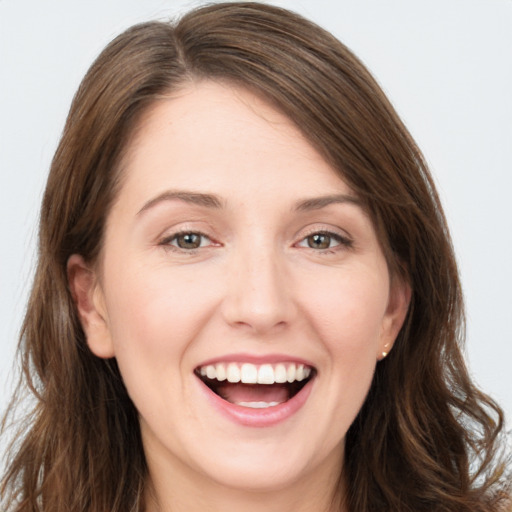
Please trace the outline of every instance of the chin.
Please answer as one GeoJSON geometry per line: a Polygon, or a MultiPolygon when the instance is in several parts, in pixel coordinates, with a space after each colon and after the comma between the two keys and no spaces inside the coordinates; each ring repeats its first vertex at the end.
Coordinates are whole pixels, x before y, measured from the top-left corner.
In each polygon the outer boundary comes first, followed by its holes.
{"type": "Polygon", "coordinates": [[[214,483],[223,487],[232,489],[234,491],[261,493],[269,493],[281,491],[287,488],[292,488],[311,470],[306,466],[299,467],[290,464],[286,461],[276,461],[273,457],[265,460],[261,459],[257,461],[240,460],[226,461],[210,469],[207,474],[214,483]]]}

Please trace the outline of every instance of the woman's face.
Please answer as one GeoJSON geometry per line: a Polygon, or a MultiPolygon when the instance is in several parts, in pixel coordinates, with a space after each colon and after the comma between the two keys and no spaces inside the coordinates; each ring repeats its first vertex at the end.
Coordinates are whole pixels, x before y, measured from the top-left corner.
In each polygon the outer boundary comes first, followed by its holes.
{"type": "Polygon", "coordinates": [[[69,259],[70,276],[90,348],[98,357],[116,357],[129,394],[140,414],[142,437],[151,474],[157,479],[170,474],[176,479],[197,479],[239,489],[268,490],[296,486],[314,478],[326,485],[338,476],[342,463],[345,435],[363,403],[382,352],[389,351],[406,313],[408,292],[404,284],[392,281],[372,223],[354,194],[286,117],[252,94],[242,89],[201,81],[156,104],[144,118],[126,156],[122,186],[109,215],[98,273],[89,272],[78,255],[69,259]]]}

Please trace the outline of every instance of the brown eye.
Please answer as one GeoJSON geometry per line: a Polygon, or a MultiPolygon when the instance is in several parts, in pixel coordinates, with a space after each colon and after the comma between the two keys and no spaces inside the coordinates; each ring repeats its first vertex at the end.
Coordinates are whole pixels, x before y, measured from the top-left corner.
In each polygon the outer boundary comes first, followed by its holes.
{"type": "Polygon", "coordinates": [[[297,245],[301,247],[313,249],[320,251],[328,251],[330,249],[335,250],[343,246],[348,248],[352,247],[352,241],[348,238],[342,236],[336,233],[325,231],[318,231],[307,236],[300,241],[297,245]]]}
{"type": "Polygon", "coordinates": [[[170,241],[169,244],[179,248],[179,249],[190,250],[197,249],[207,244],[209,241],[208,237],[199,233],[188,232],[175,235],[170,241]]]}
{"type": "Polygon", "coordinates": [[[331,247],[332,238],[329,234],[317,233],[307,237],[307,243],[308,247],[315,249],[327,249],[331,247]]]}

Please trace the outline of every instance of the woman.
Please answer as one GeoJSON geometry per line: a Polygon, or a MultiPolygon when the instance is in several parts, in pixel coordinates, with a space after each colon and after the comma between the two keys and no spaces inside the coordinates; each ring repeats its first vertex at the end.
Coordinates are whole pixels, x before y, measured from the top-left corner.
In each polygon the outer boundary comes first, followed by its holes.
{"type": "Polygon", "coordinates": [[[22,511],[292,510],[347,511],[495,511],[508,505],[498,438],[503,422],[501,410],[471,384],[461,356],[462,298],[451,244],[438,197],[422,156],[375,81],[356,58],[332,36],[293,13],[260,4],[230,2],[192,11],[176,24],[150,23],[134,27],[112,41],[89,70],[74,100],[49,177],[41,214],[39,264],[22,334],[25,381],[38,399],[4,481],[5,509],[22,511]]]}

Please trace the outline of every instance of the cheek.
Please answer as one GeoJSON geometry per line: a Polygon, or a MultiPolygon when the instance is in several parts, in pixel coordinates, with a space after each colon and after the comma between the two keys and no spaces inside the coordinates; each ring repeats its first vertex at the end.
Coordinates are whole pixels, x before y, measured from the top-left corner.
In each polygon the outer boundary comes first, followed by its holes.
{"type": "Polygon", "coordinates": [[[135,262],[132,266],[128,264],[118,271],[112,270],[106,288],[110,292],[107,298],[107,305],[110,325],[114,335],[114,342],[122,344],[130,339],[145,340],[147,345],[161,343],[166,346],[175,345],[169,341],[193,335],[194,326],[198,324],[197,319],[208,310],[213,298],[208,294],[208,289],[198,284],[197,273],[181,268],[167,268],[163,265],[149,265],[135,262]]]}
{"type": "Polygon", "coordinates": [[[106,298],[109,327],[115,354],[124,377],[128,381],[131,375],[142,381],[141,375],[150,380],[160,373],[170,379],[179,376],[179,369],[187,348],[209,316],[213,308],[214,299],[204,287],[197,286],[197,277],[186,271],[162,267],[156,268],[143,265],[127,265],[118,271],[112,269],[105,287],[109,292],[106,298]],[[170,360],[174,368],[172,377],[168,376],[170,360]]]}
{"type": "MultiPolygon", "coordinates": [[[[143,418],[152,425],[160,425],[163,421],[175,422],[160,411],[180,409],[179,417],[190,413],[187,408],[190,400],[180,401],[180,397],[187,396],[187,381],[190,377],[190,362],[187,358],[188,351],[199,331],[211,314],[214,298],[204,288],[198,286],[196,281],[183,270],[173,271],[164,267],[155,268],[142,265],[126,265],[121,271],[109,273],[110,279],[106,287],[110,292],[106,297],[110,331],[116,359],[128,393],[143,418]]],[[[173,423],[173,429],[178,427],[173,423]]]]}
{"type": "Polygon", "coordinates": [[[342,269],[335,278],[316,281],[317,287],[313,288],[311,282],[309,288],[315,291],[308,300],[311,323],[318,340],[323,344],[327,358],[325,364],[333,385],[328,390],[326,400],[332,401],[333,420],[341,425],[350,424],[361,406],[369,389],[374,373],[380,344],[382,327],[388,301],[389,280],[386,272],[376,271],[374,265],[350,269],[342,269]]]}
{"type": "Polygon", "coordinates": [[[306,319],[306,324],[310,330],[309,334],[322,349],[322,357],[317,388],[322,398],[315,413],[328,446],[333,447],[343,439],[362,406],[366,397],[372,381],[376,365],[382,322],[387,308],[389,284],[387,272],[380,272],[380,267],[368,265],[362,266],[353,265],[350,269],[346,267],[315,275],[302,281],[303,289],[300,295],[303,299],[301,309],[306,319]]]}
{"type": "Polygon", "coordinates": [[[343,354],[346,358],[349,354],[354,358],[367,352],[371,352],[373,357],[380,338],[381,327],[387,307],[389,284],[386,273],[376,272],[370,268],[365,267],[348,270],[342,269],[335,275],[326,276],[325,279],[317,279],[313,282],[305,284],[308,290],[307,299],[304,309],[308,311],[315,330],[327,346],[333,356],[343,354]]]}

